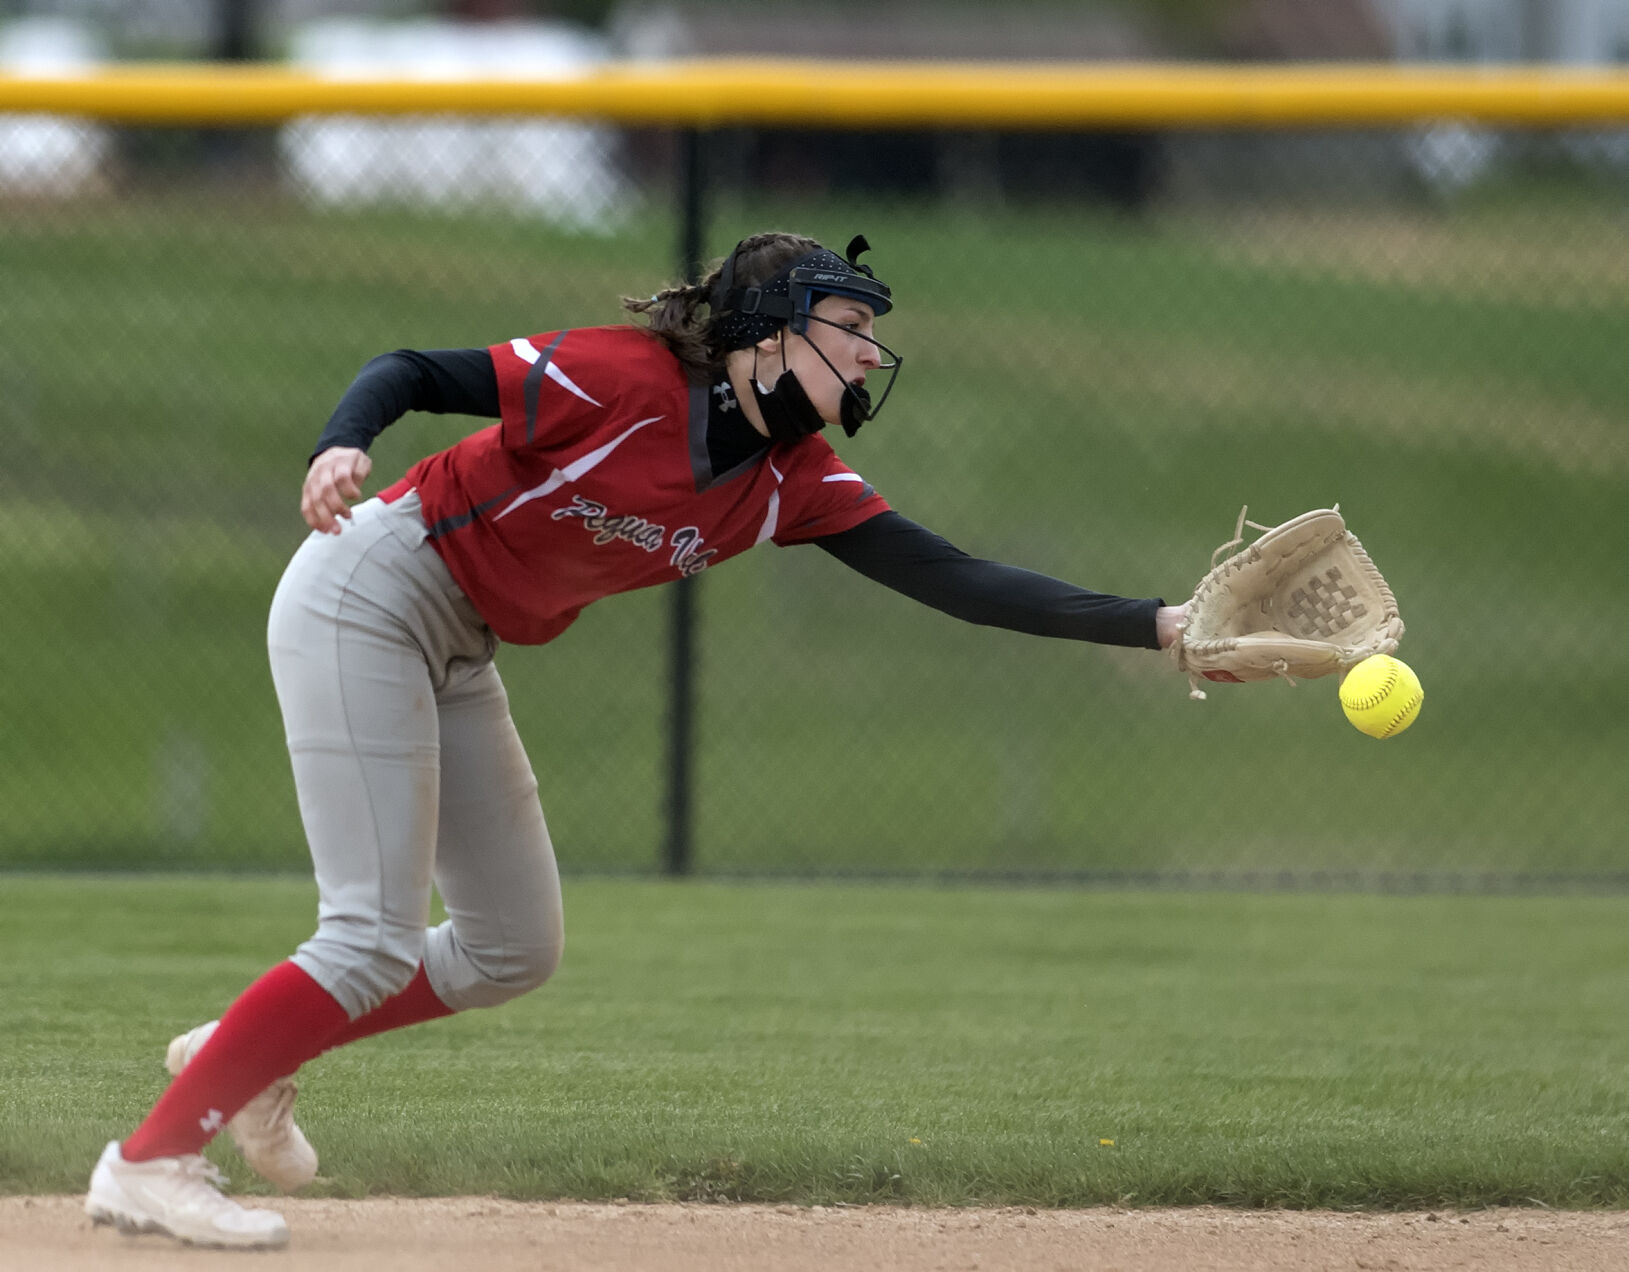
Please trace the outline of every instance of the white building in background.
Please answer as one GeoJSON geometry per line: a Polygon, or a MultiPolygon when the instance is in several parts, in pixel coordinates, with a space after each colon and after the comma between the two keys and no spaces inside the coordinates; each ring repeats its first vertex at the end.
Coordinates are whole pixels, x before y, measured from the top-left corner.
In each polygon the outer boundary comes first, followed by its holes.
{"type": "MultiPolygon", "coordinates": [[[[615,228],[634,197],[617,164],[618,133],[604,126],[548,119],[312,116],[291,122],[280,133],[280,152],[289,175],[304,195],[323,205],[348,206],[389,204],[451,208],[500,206],[583,232],[615,228]]],[[[385,77],[429,81],[463,78],[533,79],[579,73],[606,60],[604,43],[584,31],[562,25],[532,22],[460,23],[438,20],[391,22],[366,19],[335,19],[309,23],[292,32],[289,64],[321,76],[345,79],[385,77]]]]}
{"type": "Polygon", "coordinates": [[[1539,61],[1585,66],[1629,62],[1629,0],[1370,0],[1392,30],[1400,60],[1488,62],[1539,61]]]}
{"type": "MultiPolygon", "coordinates": [[[[84,120],[54,116],[0,114],[0,194],[35,197],[63,197],[91,191],[100,184],[113,146],[108,128],[84,120]]],[[[45,75],[75,74],[94,67],[104,60],[101,41],[87,25],[67,18],[35,17],[0,24],[0,70],[16,74],[45,75]]]]}

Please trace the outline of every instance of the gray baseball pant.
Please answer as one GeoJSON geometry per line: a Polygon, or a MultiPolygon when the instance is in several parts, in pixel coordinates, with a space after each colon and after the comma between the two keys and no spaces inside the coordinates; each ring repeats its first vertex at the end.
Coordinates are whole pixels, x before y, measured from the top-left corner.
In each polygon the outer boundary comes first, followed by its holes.
{"type": "Polygon", "coordinates": [[[319,887],[319,927],[292,957],[356,1019],[406,987],[422,961],[435,994],[453,1010],[496,1005],[543,983],[557,967],[563,942],[563,918],[557,869],[533,773],[514,726],[492,655],[498,643],[429,543],[416,491],[389,505],[375,498],[358,505],[340,535],[309,535],[288,566],[272,603],[267,636],[273,677],[284,720],[300,808],[319,887]],[[432,881],[442,897],[449,920],[427,930],[432,881]]]}

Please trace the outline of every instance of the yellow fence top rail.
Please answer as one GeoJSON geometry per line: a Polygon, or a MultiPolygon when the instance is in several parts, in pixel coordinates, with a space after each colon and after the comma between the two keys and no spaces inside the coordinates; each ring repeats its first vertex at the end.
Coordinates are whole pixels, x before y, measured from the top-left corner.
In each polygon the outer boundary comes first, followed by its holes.
{"type": "Polygon", "coordinates": [[[1440,117],[1540,127],[1629,121],[1629,72],[1515,65],[1488,67],[1341,64],[1241,65],[1212,64],[831,62],[753,59],[609,64],[573,75],[538,80],[340,79],[270,65],[126,64],[63,77],[0,74],[0,112],[46,112],[130,123],[265,124],[317,113],[384,114],[467,113],[584,116],[630,124],[708,127],[746,124],[863,127],[916,126],[1039,128],[1104,126],[1279,127],[1389,125],[1440,117]]]}

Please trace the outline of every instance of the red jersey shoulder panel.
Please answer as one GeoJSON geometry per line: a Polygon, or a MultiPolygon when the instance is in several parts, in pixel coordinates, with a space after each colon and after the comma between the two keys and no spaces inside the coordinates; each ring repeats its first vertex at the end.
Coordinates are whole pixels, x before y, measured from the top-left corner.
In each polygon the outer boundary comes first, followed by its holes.
{"type": "Polygon", "coordinates": [[[789,446],[776,446],[771,453],[772,462],[783,461],[779,524],[771,539],[779,546],[789,546],[847,530],[889,509],[889,505],[862,476],[846,465],[822,436],[809,436],[789,446]]]}
{"type": "Polygon", "coordinates": [[[551,451],[569,448],[589,435],[607,414],[628,400],[683,389],[686,383],[681,365],[659,340],[640,328],[624,325],[567,329],[529,336],[490,346],[499,389],[502,445],[508,450],[540,449],[551,451]]]}

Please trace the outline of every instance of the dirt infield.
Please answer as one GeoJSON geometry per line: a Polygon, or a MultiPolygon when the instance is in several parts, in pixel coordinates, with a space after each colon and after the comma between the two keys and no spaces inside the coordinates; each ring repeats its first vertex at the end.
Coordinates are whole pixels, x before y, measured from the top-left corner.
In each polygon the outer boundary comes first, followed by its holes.
{"type": "Polygon", "coordinates": [[[88,1223],[77,1197],[0,1198],[0,1262],[8,1269],[57,1272],[164,1269],[204,1272],[213,1268],[276,1267],[282,1272],[425,1272],[472,1268],[487,1272],[742,1272],[888,1268],[906,1272],[1121,1269],[1149,1272],[1273,1272],[1290,1269],[1451,1269],[1604,1272],[1629,1266],[1629,1214],[1521,1210],[1388,1214],[1226,1211],[1217,1209],[1040,1211],[1017,1209],[804,1208],[787,1206],[516,1203],[484,1198],[279,1201],[294,1233],[290,1248],[272,1255],[248,1255],[184,1249],[161,1237],[128,1238],[88,1223]]]}

